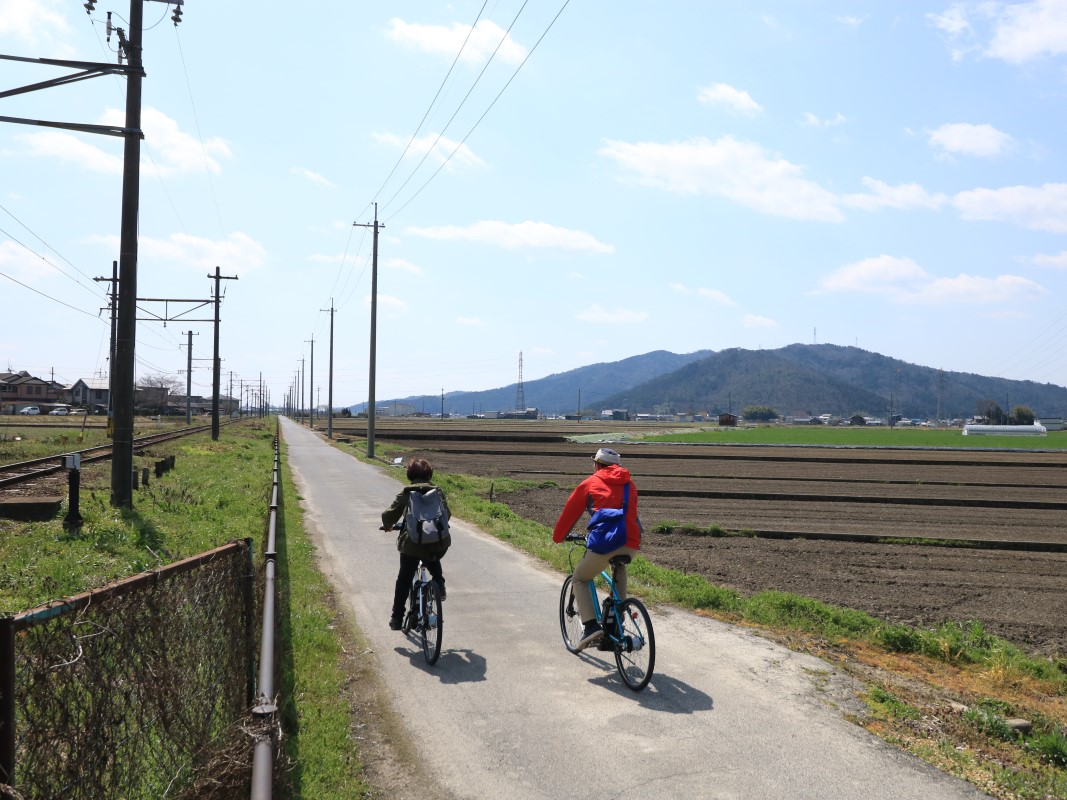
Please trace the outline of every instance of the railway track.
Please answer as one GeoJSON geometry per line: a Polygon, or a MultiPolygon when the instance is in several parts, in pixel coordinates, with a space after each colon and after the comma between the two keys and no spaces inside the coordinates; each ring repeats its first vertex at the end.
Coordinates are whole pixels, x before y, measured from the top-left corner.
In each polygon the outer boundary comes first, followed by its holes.
{"type": "MultiPolygon", "coordinates": [[[[106,444],[80,450],[23,461],[0,465],[0,489],[13,487],[34,481],[64,470],[63,461],[65,456],[79,454],[82,465],[110,459],[113,451],[113,445],[106,444]]],[[[204,424],[135,438],[133,443],[135,449],[211,430],[211,424],[204,424]]],[[[231,424],[232,419],[221,424],[231,424]]]]}

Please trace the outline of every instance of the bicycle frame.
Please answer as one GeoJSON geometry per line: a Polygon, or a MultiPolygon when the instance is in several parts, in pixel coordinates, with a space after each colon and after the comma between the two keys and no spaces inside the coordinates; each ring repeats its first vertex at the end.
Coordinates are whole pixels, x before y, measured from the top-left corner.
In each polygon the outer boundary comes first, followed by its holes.
{"type": "MultiPolygon", "coordinates": [[[[610,572],[604,568],[588,582],[596,621],[605,629],[596,646],[598,650],[612,652],[622,681],[632,690],[641,691],[648,685],[653,673],[655,662],[655,638],[652,621],[643,603],[635,597],[622,597],[617,580],[618,570],[632,559],[628,556],[616,556],[611,559],[610,572]],[[605,625],[604,607],[610,604],[614,609],[614,625],[605,625]],[[596,584],[598,576],[606,584],[608,595],[601,601],[596,584]]],[[[569,560],[571,574],[565,578],[561,592],[559,610],[561,631],[565,645],[570,652],[578,654],[584,649],[577,644],[582,635],[583,622],[577,609],[577,597],[582,590],[574,579],[573,548],[569,560]]],[[[567,541],[585,544],[584,536],[568,535],[567,541]]]]}

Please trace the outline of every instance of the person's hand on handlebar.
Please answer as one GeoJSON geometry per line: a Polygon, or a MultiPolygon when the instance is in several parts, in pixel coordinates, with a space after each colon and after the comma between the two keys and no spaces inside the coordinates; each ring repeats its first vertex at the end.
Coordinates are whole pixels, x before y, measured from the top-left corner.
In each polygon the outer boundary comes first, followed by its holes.
{"type": "Polygon", "coordinates": [[[577,542],[579,541],[584,542],[586,538],[583,534],[571,532],[565,535],[564,541],[573,541],[577,542]]]}

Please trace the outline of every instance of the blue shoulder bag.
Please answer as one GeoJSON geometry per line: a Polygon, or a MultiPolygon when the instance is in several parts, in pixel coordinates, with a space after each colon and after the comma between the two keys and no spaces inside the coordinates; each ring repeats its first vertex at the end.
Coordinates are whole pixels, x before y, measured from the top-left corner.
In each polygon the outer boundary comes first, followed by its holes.
{"type": "Polygon", "coordinates": [[[605,508],[597,510],[592,515],[587,527],[588,533],[586,545],[589,550],[599,554],[604,554],[618,549],[626,545],[627,538],[626,529],[626,517],[628,506],[630,483],[624,485],[623,496],[623,505],[621,509],[605,508]]]}

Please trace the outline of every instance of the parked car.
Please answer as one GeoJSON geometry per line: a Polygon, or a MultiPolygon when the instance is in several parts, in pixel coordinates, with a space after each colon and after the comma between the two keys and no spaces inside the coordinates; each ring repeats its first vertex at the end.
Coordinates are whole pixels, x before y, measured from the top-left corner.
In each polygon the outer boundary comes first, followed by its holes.
{"type": "Polygon", "coordinates": [[[24,415],[39,415],[40,411],[39,407],[35,406],[30,406],[19,410],[18,413],[24,415]]]}
{"type": "Polygon", "coordinates": [[[68,415],[70,412],[67,407],[58,407],[47,413],[50,415],[68,415]]]}

